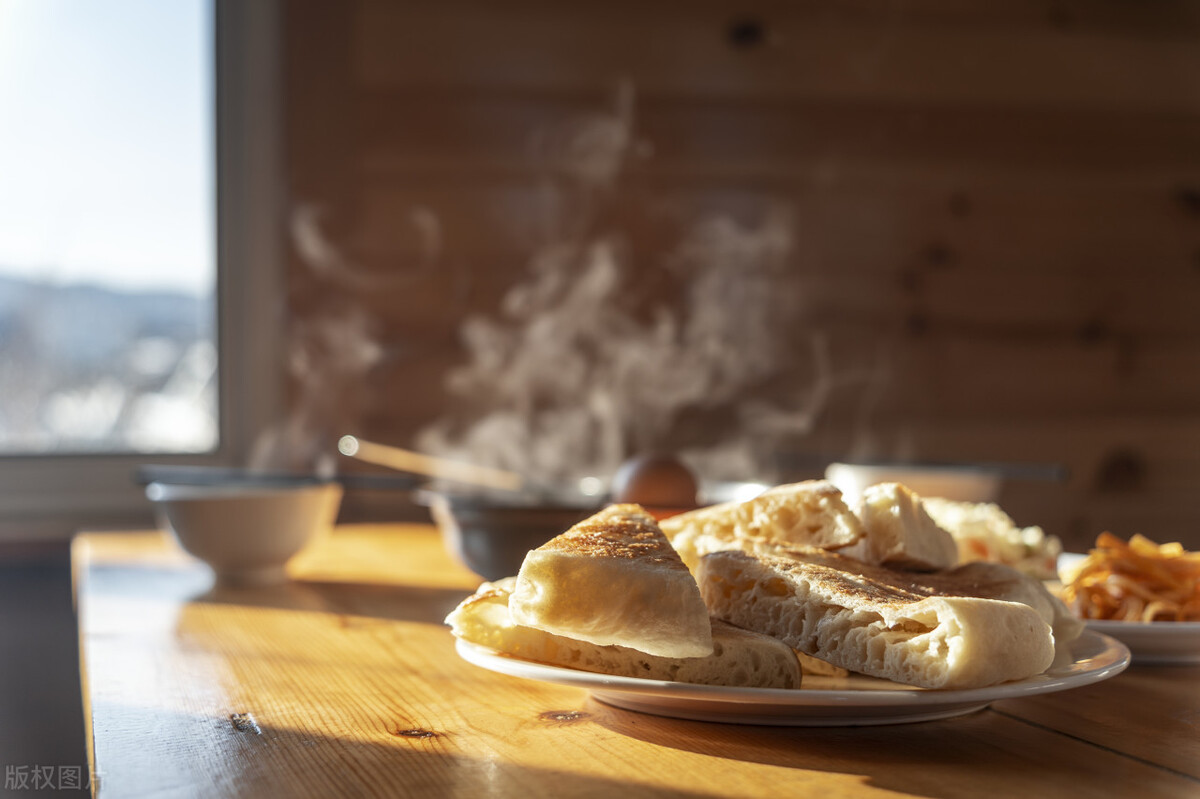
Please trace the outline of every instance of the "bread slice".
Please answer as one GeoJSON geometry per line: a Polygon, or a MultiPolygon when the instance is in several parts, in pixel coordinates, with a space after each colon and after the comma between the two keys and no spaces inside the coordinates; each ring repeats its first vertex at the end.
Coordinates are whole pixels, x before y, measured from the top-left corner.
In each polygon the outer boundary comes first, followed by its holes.
{"type": "Polygon", "coordinates": [[[704,598],[714,617],[775,637],[791,647],[852,671],[931,689],[962,689],[980,687],[1036,675],[1052,665],[1055,652],[1051,628],[1037,611],[1025,604],[970,595],[973,581],[950,572],[941,574],[905,573],[819,550],[807,550],[784,557],[731,551],[711,553],[701,559],[698,578],[704,598]]]}
{"type": "Polygon", "coordinates": [[[961,592],[969,595],[1021,603],[1030,606],[1051,628],[1058,654],[1069,654],[1067,645],[1078,638],[1085,628],[1085,622],[1074,615],[1063,601],[1049,590],[1043,581],[1007,564],[977,561],[960,565],[943,576],[933,578],[945,586],[948,579],[953,579],[955,588],[961,592]]]}
{"type": "Polygon", "coordinates": [[[930,516],[941,527],[950,533],[958,546],[960,562],[983,561],[1004,563],[1041,580],[1052,580],[1058,578],[1057,561],[1062,551],[1062,543],[1058,537],[1046,534],[1039,526],[1018,527],[1010,516],[994,503],[982,503],[923,497],[921,502],[930,516]]]}
{"type": "Polygon", "coordinates": [[[777,486],[748,501],[730,502],[698,509],[664,519],[660,523],[664,532],[689,568],[694,571],[701,556],[710,552],[735,549],[750,552],[769,553],[781,546],[802,546],[836,550],[853,544],[864,538],[865,532],[858,519],[844,501],[840,490],[829,481],[813,480],[777,486]]]}
{"type": "Polygon", "coordinates": [[[515,624],[509,614],[509,602],[516,578],[508,578],[494,583],[486,583],[473,595],[460,604],[446,619],[456,637],[517,657],[552,665],[622,676],[710,685],[787,689],[800,688],[803,673],[796,652],[775,638],[741,629],[718,620],[712,620],[713,652],[705,657],[681,658],[661,657],[618,645],[603,646],[515,624]]]}
{"type": "Polygon", "coordinates": [[[619,645],[662,657],[703,657],[712,654],[714,647],[709,616],[696,582],[653,518],[638,504],[618,504],[602,510],[527,555],[519,571],[508,606],[514,623],[602,646],[619,645]]]}
{"type": "Polygon", "coordinates": [[[881,483],[866,487],[856,511],[866,534],[860,542],[845,549],[842,553],[870,563],[883,564],[909,570],[945,570],[958,564],[958,547],[952,535],[937,524],[923,506],[921,498],[904,485],[897,483],[881,483]]]}

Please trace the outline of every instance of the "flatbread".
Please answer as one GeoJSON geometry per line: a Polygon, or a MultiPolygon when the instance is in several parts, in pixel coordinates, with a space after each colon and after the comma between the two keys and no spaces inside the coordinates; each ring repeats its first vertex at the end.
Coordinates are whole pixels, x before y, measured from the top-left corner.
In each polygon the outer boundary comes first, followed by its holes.
{"type": "Polygon", "coordinates": [[[852,671],[930,689],[966,689],[1023,679],[1044,672],[1054,660],[1055,646],[1051,626],[1028,604],[969,595],[971,580],[951,572],[936,574],[906,573],[816,549],[791,552],[788,557],[729,551],[708,554],[699,561],[698,578],[705,601],[714,617],[778,638],[795,649],[852,671]]]}
{"type": "Polygon", "coordinates": [[[713,652],[708,656],[689,658],[667,658],[616,645],[603,646],[515,624],[509,612],[509,602],[516,578],[508,578],[494,583],[486,583],[472,596],[462,602],[446,619],[456,637],[520,658],[558,666],[621,676],[711,685],[787,689],[800,688],[803,673],[796,652],[776,639],[739,628],[718,620],[712,620],[713,652]]]}
{"type": "Polygon", "coordinates": [[[508,607],[516,624],[603,646],[619,645],[666,658],[703,657],[713,653],[712,624],[695,580],[653,518],[637,504],[612,505],[529,553],[521,566],[508,607]]]}
{"type": "Polygon", "coordinates": [[[1085,622],[1074,615],[1062,600],[1050,592],[1043,581],[1007,564],[977,561],[961,565],[950,571],[943,578],[933,577],[944,590],[952,589],[967,595],[1017,602],[1031,606],[1051,628],[1059,655],[1069,655],[1069,644],[1080,636],[1085,628],[1085,622]],[[947,582],[953,578],[953,586],[947,582]]]}
{"type": "Polygon", "coordinates": [[[926,510],[920,497],[904,485],[897,483],[879,483],[866,488],[855,511],[866,533],[860,542],[843,550],[843,554],[871,563],[888,565],[907,570],[945,570],[958,564],[958,547],[952,535],[938,525],[926,510]]]}
{"type": "Polygon", "coordinates": [[[689,568],[694,571],[700,558],[710,552],[729,550],[768,553],[782,546],[805,546],[837,550],[860,541],[866,535],[860,521],[846,504],[839,489],[827,480],[812,480],[775,487],[747,501],[729,502],[698,509],[663,519],[660,523],[664,532],[689,568]]]}
{"type": "Polygon", "coordinates": [[[981,503],[922,497],[922,503],[931,518],[954,538],[958,547],[960,562],[983,561],[1003,563],[1041,580],[1053,580],[1058,578],[1057,561],[1062,551],[1062,543],[1058,537],[1046,534],[1040,526],[1018,527],[1010,516],[994,503],[981,503]]]}

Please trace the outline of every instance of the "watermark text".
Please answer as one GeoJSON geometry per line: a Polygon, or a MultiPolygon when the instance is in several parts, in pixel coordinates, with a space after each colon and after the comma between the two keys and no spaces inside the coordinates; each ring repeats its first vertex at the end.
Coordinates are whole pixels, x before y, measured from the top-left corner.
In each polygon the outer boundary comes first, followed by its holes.
{"type": "Polygon", "coordinates": [[[6,765],[4,786],[6,791],[39,790],[71,790],[87,788],[89,784],[89,772],[85,767],[78,765],[6,765]]]}

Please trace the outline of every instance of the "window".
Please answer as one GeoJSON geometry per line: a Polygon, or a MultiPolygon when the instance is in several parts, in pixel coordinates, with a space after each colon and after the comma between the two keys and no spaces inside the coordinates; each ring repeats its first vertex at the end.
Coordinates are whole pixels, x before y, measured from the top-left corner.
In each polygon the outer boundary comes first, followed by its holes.
{"type": "Polygon", "coordinates": [[[215,298],[216,279],[212,11],[208,0],[109,0],[11,0],[0,6],[0,105],[9,121],[0,134],[0,366],[0,454],[120,452],[207,452],[218,447],[215,298]]]}
{"type": "Polygon", "coordinates": [[[0,540],[35,537],[148,519],[148,507],[131,475],[144,462],[234,462],[240,460],[254,434],[274,412],[278,389],[264,363],[279,362],[274,321],[255,311],[278,287],[276,167],[276,5],[221,0],[10,0],[0,5],[0,104],[7,118],[0,134],[0,325],[0,540]]]}

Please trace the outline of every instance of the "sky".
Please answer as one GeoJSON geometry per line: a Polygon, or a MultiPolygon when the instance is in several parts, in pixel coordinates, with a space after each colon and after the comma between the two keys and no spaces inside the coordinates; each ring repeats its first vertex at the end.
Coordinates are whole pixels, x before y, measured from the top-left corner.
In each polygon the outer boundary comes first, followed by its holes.
{"type": "Polygon", "coordinates": [[[212,290],[215,278],[214,177],[212,98],[211,9],[209,0],[0,0],[0,273],[33,276],[59,283],[86,282],[126,289],[180,289],[200,294],[212,290]]]}

